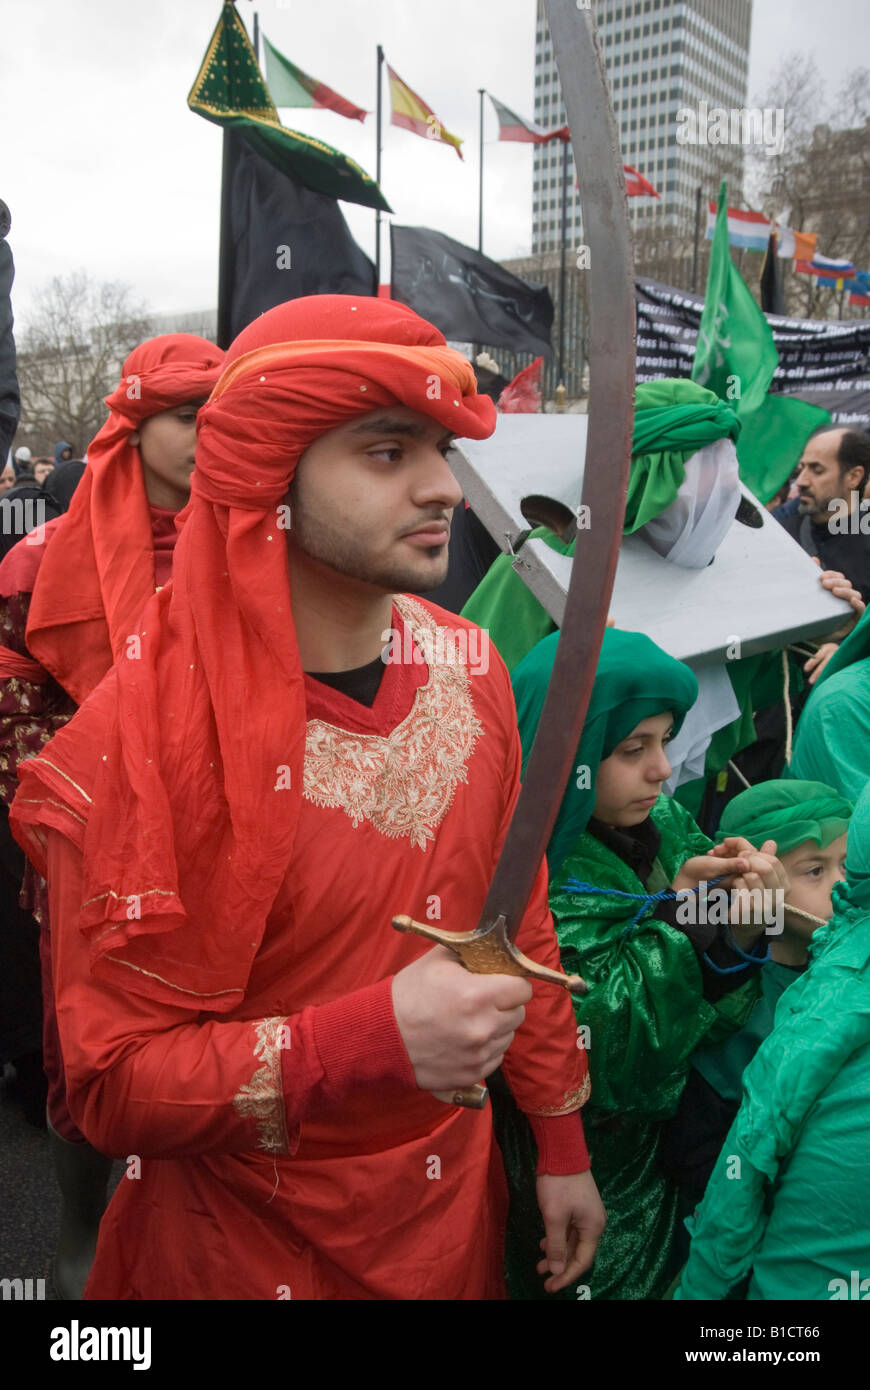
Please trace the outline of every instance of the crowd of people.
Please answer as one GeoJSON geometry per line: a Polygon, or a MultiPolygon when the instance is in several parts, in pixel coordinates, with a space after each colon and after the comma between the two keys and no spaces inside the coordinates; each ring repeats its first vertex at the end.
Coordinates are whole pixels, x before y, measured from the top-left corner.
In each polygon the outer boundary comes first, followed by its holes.
{"type": "MultiPolygon", "coordinates": [[[[870,1260],[863,1188],[870,1071],[870,527],[829,528],[837,499],[858,519],[870,477],[870,438],[853,429],[827,429],[808,440],[776,519],[820,565],[819,583],[844,601],[841,628],[823,642],[733,663],[739,718],[707,736],[700,774],[673,787],[670,748],[699,699],[699,677],[642,633],[607,627],[573,773],[515,943],[534,962],[583,977],[583,993],[509,974],[472,975],[449,949],[392,929],[397,914],[462,933],[477,926],[540,724],[560,634],[504,556],[495,558],[448,465],[453,440],[490,438],[498,417],[468,361],[412,310],[388,300],[319,295],[264,313],[224,352],[184,333],[147,340],[129,355],[83,465],[60,443],[47,480],[79,470],[37,540],[21,532],[0,562],[0,796],[3,802],[0,1048],[34,1124],[46,1118],[63,1210],[52,1278],[63,1299],[836,1299],[870,1260]],[[476,623],[491,642],[487,663],[463,660],[476,623]],[[486,1079],[492,1105],[474,1110],[460,1093],[486,1079]],[[128,1170],[106,1207],[111,1159],[128,1170]]],[[[675,516],[695,459],[735,473],[739,425],[726,403],[689,382],[638,387],[626,532],[675,516]]],[[[531,533],[572,554],[577,535],[543,526],[531,533]]],[[[704,543],[715,548],[739,506],[736,491],[704,543]]],[[[15,453],[12,495],[32,461],[15,453]]]]}

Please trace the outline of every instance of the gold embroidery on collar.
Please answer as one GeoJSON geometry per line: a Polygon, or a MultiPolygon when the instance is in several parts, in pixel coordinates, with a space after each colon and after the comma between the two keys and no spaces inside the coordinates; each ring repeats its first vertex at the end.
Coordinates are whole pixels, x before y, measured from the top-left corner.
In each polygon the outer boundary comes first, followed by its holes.
{"type": "MultiPolygon", "coordinates": [[[[467,764],[483,728],[474,711],[467,668],[458,654],[456,660],[430,660],[428,682],[417,690],[411,712],[388,736],[350,732],[316,718],[308,722],[304,768],[304,797],[320,807],[343,809],[355,828],[365,819],[387,838],[405,837],[424,852],[452,803],[457,785],[468,781],[467,764]]],[[[422,651],[431,649],[439,629],[434,617],[420,604],[405,596],[394,601],[422,651]]]]}
{"type": "Polygon", "coordinates": [[[284,1029],[289,1026],[285,1018],[270,1018],[254,1023],[257,1040],[253,1055],[262,1058],[262,1063],[233,1099],[234,1108],[242,1117],[252,1117],[256,1120],[259,1136],[258,1147],[272,1153],[287,1154],[289,1145],[287,1132],[281,1061],[282,1045],[286,1036],[284,1029]]]}

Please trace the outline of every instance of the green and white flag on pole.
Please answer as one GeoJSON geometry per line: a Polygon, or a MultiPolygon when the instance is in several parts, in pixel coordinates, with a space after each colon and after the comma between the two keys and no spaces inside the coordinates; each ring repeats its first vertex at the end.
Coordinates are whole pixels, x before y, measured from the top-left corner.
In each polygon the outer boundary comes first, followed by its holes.
{"type": "Polygon", "coordinates": [[[732,407],[742,426],[737,448],[741,479],[762,502],[768,501],[787,478],[798,461],[808,436],[831,420],[829,411],[791,397],[768,393],[779,358],[769,325],[731,259],[728,236],[727,187],[723,180],[720,188],[717,220],[712,243],[704,307],[691,379],[712,391],[732,407]]]}

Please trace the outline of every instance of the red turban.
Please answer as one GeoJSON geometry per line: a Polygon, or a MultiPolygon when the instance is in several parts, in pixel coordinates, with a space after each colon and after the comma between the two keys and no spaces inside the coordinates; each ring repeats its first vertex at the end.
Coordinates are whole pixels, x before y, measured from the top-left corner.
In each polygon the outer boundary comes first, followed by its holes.
{"type": "Polygon", "coordinates": [[[81,928],[90,940],[94,972],[157,999],[225,1012],[240,1003],[270,909],[290,864],[301,799],[306,725],[304,682],[292,616],[285,540],[276,509],[286,495],[300,455],[322,434],[375,409],[400,403],[437,420],[459,437],[487,438],[497,423],[492,401],[477,394],[474,372],[466,359],[446,346],[443,336],[404,305],[372,298],[324,296],[295,300],[265,314],[239,336],[228,352],[226,369],[201,414],[192,496],[176,551],[172,583],[152,599],[141,621],[142,659],[122,660],[88,705],[52,742],[48,758],[27,762],[12,816],[17,834],[36,862],[41,852],[39,836],[27,834],[27,823],[57,826],[84,849],[85,873],[81,928]],[[135,899],[142,915],[130,917],[129,904],[135,899]]]}
{"type": "Polygon", "coordinates": [[[153,535],[139,451],[128,442],[130,434],[147,418],[178,405],[208,396],[218,378],[224,354],[210,342],[191,334],[173,334],[150,339],[136,347],[125,361],[120,384],[105,400],[111,415],[88,448],[88,464],[62,524],[62,535],[45,550],[33,590],[26,635],[29,650],[79,704],[111,668],[154,590],[153,535]]]}

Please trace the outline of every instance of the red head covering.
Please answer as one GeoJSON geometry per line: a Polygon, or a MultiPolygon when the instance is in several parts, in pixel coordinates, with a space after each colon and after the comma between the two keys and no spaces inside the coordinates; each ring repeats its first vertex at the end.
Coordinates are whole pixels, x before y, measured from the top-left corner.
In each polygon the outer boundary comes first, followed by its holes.
{"type": "Polygon", "coordinates": [[[139,344],[125,360],[120,385],[105,400],[111,415],[88,448],[88,464],[62,524],[62,535],[44,553],[33,591],[27,629],[27,644],[32,654],[80,704],[111,667],[154,590],[153,533],[138,448],[129,443],[129,436],[145,419],[183,403],[208,397],[218,377],[224,354],[212,344],[194,335],[171,333],[139,344]]]}
{"type": "Polygon", "coordinates": [[[300,806],[306,725],[304,683],[291,609],[286,545],[277,514],[302,452],[325,432],[378,408],[401,404],[434,418],[459,437],[488,438],[496,424],[495,407],[478,394],[472,366],[435,329],[402,304],[371,298],[322,296],[296,300],[266,313],[240,335],[228,352],[226,369],[200,416],[192,499],[176,551],[172,585],[153,597],[143,616],[141,660],[118,660],[112,675],[70,725],[51,742],[50,757],[27,762],[12,816],[18,834],[36,863],[40,837],[26,835],[27,822],[56,825],[84,847],[85,873],[81,927],[91,941],[93,970],[149,997],[223,1012],[241,1001],[271,906],[289,866],[300,806]]]}

